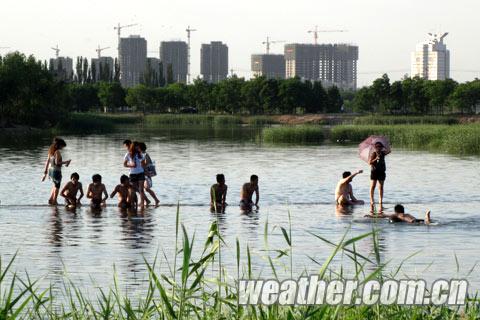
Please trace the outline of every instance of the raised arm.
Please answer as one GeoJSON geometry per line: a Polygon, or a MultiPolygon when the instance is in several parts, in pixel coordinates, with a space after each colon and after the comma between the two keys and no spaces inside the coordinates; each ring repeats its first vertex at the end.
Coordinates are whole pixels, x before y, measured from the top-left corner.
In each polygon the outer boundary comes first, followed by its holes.
{"type": "Polygon", "coordinates": [[[346,178],[345,178],[341,180],[341,184],[345,184],[351,182],[356,175],[363,173],[363,170],[358,170],[358,171],[353,174],[352,174],[346,178]]]}
{"type": "Polygon", "coordinates": [[[378,156],[377,152],[374,152],[371,156],[369,162],[370,165],[372,165],[378,160],[378,156]]]}

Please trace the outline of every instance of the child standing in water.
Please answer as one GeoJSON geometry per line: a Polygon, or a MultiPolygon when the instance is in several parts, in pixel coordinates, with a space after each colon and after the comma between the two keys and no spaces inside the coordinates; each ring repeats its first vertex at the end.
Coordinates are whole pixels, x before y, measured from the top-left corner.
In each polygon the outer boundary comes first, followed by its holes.
{"type": "Polygon", "coordinates": [[[93,209],[100,210],[102,205],[105,206],[105,202],[108,198],[108,194],[106,190],[105,186],[102,182],[102,178],[100,174],[96,174],[92,176],[92,182],[88,187],[86,194],[87,192],[87,198],[91,199],[91,208],[93,209]],[[104,196],[102,199],[102,195],[104,196]]]}
{"type": "Polygon", "coordinates": [[[71,180],[66,184],[62,190],[61,189],[60,195],[65,198],[67,208],[74,208],[77,206],[81,205],[80,201],[83,196],[84,196],[82,184],[79,181],[79,176],[77,172],[71,174],[71,180]],[[77,194],[80,190],[80,195],[77,199],[77,194]]]}
{"type": "Polygon", "coordinates": [[[225,176],[222,174],[217,174],[216,179],[217,183],[212,185],[210,192],[211,200],[210,207],[212,212],[224,213],[226,208],[226,198],[228,186],[225,183],[225,176]]]}
{"type": "Polygon", "coordinates": [[[132,205],[134,201],[132,201],[132,192],[136,199],[135,189],[131,186],[128,176],[124,175],[123,174],[120,178],[120,184],[117,185],[112,193],[111,192],[110,198],[113,198],[117,193],[118,195],[118,207],[125,209],[133,207],[132,205]]]}
{"type": "Polygon", "coordinates": [[[62,156],[60,152],[66,146],[66,142],[62,139],[56,137],[53,142],[48,151],[48,156],[45,165],[44,175],[42,179],[42,182],[46,180],[47,174],[54,184],[52,188],[50,197],[48,203],[51,205],[58,205],[57,200],[59,193],[62,177],[61,169],[63,164],[68,167],[72,160],[63,161],[62,156]]]}
{"type": "Polygon", "coordinates": [[[254,204],[257,210],[258,209],[259,209],[258,205],[259,199],[259,195],[258,176],[256,175],[251,175],[249,183],[246,183],[242,186],[241,193],[240,207],[242,211],[247,212],[247,213],[252,211],[253,209],[254,204]],[[256,195],[256,199],[255,204],[252,199],[253,197],[253,193],[257,194],[256,195]]]}

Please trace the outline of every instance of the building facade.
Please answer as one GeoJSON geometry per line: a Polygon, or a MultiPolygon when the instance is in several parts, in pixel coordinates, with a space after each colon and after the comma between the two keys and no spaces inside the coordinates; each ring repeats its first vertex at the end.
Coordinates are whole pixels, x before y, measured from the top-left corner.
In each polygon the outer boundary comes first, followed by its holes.
{"type": "Polygon", "coordinates": [[[168,75],[169,64],[171,67],[173,75],[173,81],[175,82],[186,83],[187,79],[188,67],[188,46],[186,42],[182,41],[162,41],[160,45],[160,60],[163,65],[165,76],[167,79],[168,75]]]}
{"type": "Polygon", "coordinates": [[[127,38],[120,38],[120,55],[119,59],[120,71],[120,81],[123,86],[128,88],[140,84],[146,67],[147,49],[147,41],[143,38],[137,35],[132,35],[127,38]]]}
{"type": "Polygon", "coordinates": [[[343,44],[287,44],[285,47],[285,65],[287,78],[298,77],[304,80],[321,81],[324,86],[336,86],[343,89],[355,90],[357,86],[357,72],[358,46],[343,44]]]}
{"type": "Polygon", "coordinates": [[[51,58],[49,62],[49,66],[50,72],[52,72],[57,78],[65,81],[69,81],[73,79],[73,60],[69,57],[58,57],[54,58],[51,58]]]}
{"type": "Polygon", "coordinates": [[[440,35],[429,33],[430,38],[427,42],[421,43],[416,46],[416,51],[411,53],[411,77],[419,77],[428,80],[444,80],[450,77],[450,53],[443,41],[448,33],[440,35]]]}
{"type": "Polygon", "coordinates": [[[210,83],[217,83],[222,80],[226,79],[228,75],[228,46],[218,41],[213,41],[209,44],[202,44],[201,49],[201,66],[200,71],[203,79],[210,83]]]}
{"type": "Polygon", "coordinates": [[[285,79],[285,59],[284,55],[276,54],[252,54],[251,57],[251,70],[255,76],[263,76],[269,79],[285,79]]]}
{"type": "Polygon", "coordinates": [[[97,81],[111,81],[113,77],[114,63],[114,59],[111,57],[104,56],[106,57],[94,58],[91,59],[92,76],[94,76],[96,82],[97,81]]]}

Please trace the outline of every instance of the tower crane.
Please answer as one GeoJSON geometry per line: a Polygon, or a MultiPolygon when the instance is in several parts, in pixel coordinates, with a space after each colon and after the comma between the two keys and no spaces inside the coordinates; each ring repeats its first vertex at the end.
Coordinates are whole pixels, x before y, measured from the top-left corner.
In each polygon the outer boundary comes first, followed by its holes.
{"type": "Polygon", "coordinates": [[[269,54],[270,52],[270,45],[272,44],[279,43],[283,43],[287,42],[282,40],[280,41],[276,40],[274,41],[270,40],[268,36],[267,37],[266,41],[262,42],[262,44],[266,45],[266,54],[269,54]]]}
{"type": "Polygon", "coordinates": [[[308,33],[313,33],[314,39],[314,44],[318,44],[318,33],[331,33],[342,32],[346,32],[349,30],[319,30],[317,25],[315,28],[311,30],[308,31],[308,33]]]}
{"type": "Polygon", "coordinates": [[[192,29],[189,25],[186,30],[187,34],[188,43],[187,52],[187,84],[191,83],[190,82],[190,45],[191,33],[197,31],[196,29],[192,29]]]}
{"type": "Polygon", "coordinates": [[[57,43],[56,47],[51,47],[51,49],[55,51],[55,55],[57,59],[59,56],[60,48],[59,50],[58,45],[57,43]]]}
{"type": "Polygon", "coordinates": [[[97,49],[94,50],[97,52],[99,60],[101,57],[101,53],[102,51],[110,48],[111,47],[107,47],[101,48],[99,44],[97,49]]]}
{"type": "Polygon", "coordinates": [[[125,25],[121,25],[119,22],[118,25],[114,27],[114,30],[117,30],[118,42],[118,58],[120,58],[120,45],[121,31],[122,29],[132,27],[138,25],[137,23],[133,24],[125,25]]]}

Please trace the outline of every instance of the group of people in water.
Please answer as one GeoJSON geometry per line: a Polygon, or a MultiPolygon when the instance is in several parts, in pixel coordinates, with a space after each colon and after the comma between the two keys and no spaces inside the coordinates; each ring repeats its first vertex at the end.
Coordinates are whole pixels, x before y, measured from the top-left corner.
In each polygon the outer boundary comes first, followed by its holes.
{"type": "MultiPolygon", "coordinates": [[[[151,204],[151,200],[147,197],[146,192],[152,197],[156,207],[159,206],[159,200],[152,188],[153,184],[152,179],[156,174],[155,164],[146,151],[146,143],[128,140],[124,140],[123,144],[127,151],[124,157],[124,167],[129,169],[129,176],[121,175],[119,183],[110,194],[110,198],[118,197],[118,206],[123,209],[129,209],[137,213],[137,209],[143,210],[145,206],[151,204]]],[[[42,181],[48,176],[53,183],[49,201],[49,205],[57,205],[57,199],[59,195],[64,198],[67,208],[74,209],[80,205],[84,194],[79,175],[75,172],[71,174],[69,183],[68,181],[60,191],[62,176],[61,167],[70,165],[71,160],[64,161],[61,154],[62,149],[66,147],[65,141],[59,138],[55,138],[49,149],[42,181]]],[[[392,222],[423,223],[427,224],[431,223],[430,210],[426,212],[425,219],[418,219],[409,214],[406,214],[403,206],[399,204],[395,206],[393,214],[383,214],[383,189],[386,176],[386,170],[384,146],[381,142],[376,142],[372,153],[369,159],[369,163],[371,167],[370,202],[371,208],[374,208],[374,195],[377,184],[379,191],[379,203],[381,210],[377,213],[372,209],[370,214],[365,216],[371,218],[387,218],[392,222]]],[[[343,209],[357,205],[363,205],[364,201],[355,198],[351,182],[355,177],[363,172],[361,169],[354,173],[347,171],[342,173],[342,179],[338,182],[335,192],[335,200],[337,208],[343,209]]],[[[250,181],[242,185],[239,205],[242,212],[248,213],[259,209],[259,179],[257,175],[251,175],[250,181]],[[252,200],[255,193],[255,201],[252,200]]],[[[225,174],[217,174],[216,179],[217,183],[212,185],[210,191],[210,211],[218,213],[224,213],[227,206],[226,200],[228,187],[225,182],[225,174]]],[[[109,196],[100,174],[94,174],[86,192],[86,196],[90,201],[91,208],[95,210],[101,210],[109,196]]]]}

